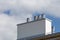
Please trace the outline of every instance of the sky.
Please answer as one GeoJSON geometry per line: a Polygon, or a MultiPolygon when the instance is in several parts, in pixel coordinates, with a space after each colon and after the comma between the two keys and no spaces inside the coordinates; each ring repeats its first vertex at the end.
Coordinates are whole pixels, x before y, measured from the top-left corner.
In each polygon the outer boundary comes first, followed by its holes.
{"type": "Polygon", "coordinates": [[[0,40],[16,40],[17,38],[17,26],[15,26],[19,23],[23,23],[27,21],[26,20],[27,17],[32,18],[32,15],[36,13],[36,12],[40,14],[43,13],[47,16],[46,17],[52,20],[52,23],[56,30],[54,31],[56,32],[60,32],[60,0],[0,0],[0,40]]]}

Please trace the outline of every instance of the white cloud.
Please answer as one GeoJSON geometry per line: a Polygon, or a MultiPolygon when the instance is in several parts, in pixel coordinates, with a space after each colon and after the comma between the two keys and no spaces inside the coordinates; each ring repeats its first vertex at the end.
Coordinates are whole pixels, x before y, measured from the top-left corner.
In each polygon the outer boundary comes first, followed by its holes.
{"type": "Polygon", "coordinates": [[[27,12],[32,13],[36,11],[41,12],[47,12],[45,11],[50,12],[47,14],[55,15],[53,16],[60,17],[59,13],[60,15],[60,10],[59,12],[60,8],[60,0],[20,0],[18,3],[18,8],[23,9],[21,11],[25,12],[29,13],[27,12]]]}
{"type": "Polygon", "coordinates": [[[16,38],[16,22],[13,17],[10,17],[4,14],[0,14],[0,40],[15,40],[16,38]]]}
{"type": "Polygon", "coordinates": [[[28,14],[30,13],[31,14],[35,12],[35,11],[42,12],[46,12],[44,11],[52,12],[47,14],[49,14],[53,13],[51,14],[57,17],[60,17],[60,15],[57,14],[60,14],[60,10],[59,12],[60,8],[60,0],[0,0],[0,6],[1,4],[0,8],[0,12],[1,11],[9,9],[13,11],[14,12],[10,14],[13,15],[17,15],[21,14],[19,15],[28,14]]]}
{"type": "MultiPolygon", "coordinates": [[[[15,26],[19,23],[25,22],[24,18],[25,20],[24,16],[22,19],[21,17],[19,18],[15,16],[11,16],[1,13],[0,16],[0,40],[16,40],[17,38],[17,26],[15,26]]],[[[30,17],[30,16],[29,15],[29,17],[30,17]]]]}

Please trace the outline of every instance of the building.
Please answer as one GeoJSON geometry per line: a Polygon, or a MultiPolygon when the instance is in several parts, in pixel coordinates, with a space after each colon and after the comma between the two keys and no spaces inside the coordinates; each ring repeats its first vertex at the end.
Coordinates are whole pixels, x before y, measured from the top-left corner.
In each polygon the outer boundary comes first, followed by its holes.
{"type": "Polygon", "coordinates": [[[32,40],[60,40],[60,32],[56,33],[51,34],[38,37],[32,38],[32,40]]]}
{"type": "Polygon", "coordinates": [[[18,24],[17,25],[17,40],[33,40],[31,39],[35,40],[35,38],[38,39],[38,37],[39,37],[52,34],[53,32],[52,21],[49,19],[44,17],[46,16],[43,14],[42,13],[40,18],[40,16],[34,16],[34,20],[33,21],[29,21],[29,18],[27,18],[27,22],[26,23],[18,24]]]}

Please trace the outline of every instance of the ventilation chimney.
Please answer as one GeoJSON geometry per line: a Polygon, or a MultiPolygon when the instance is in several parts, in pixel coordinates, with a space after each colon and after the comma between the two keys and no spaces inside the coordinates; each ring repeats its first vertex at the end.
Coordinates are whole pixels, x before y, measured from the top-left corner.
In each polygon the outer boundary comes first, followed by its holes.
{"type": "Polygon", "coordinates": [[[52,26],[52,33],[55,33],[55,27],[52,26]]]}
{"type": "Polygon", "coordinates": [[[44,14],[41,14],[41,19],[46,17],[45,16],[44,14]]]}
{"type": "Polygon", "coordinates": [[[39,14],[37,17],[37,20],[39,20],[40,16],[39,18],[39,14]]]}
{"type": "Polygon", "coordinates": [[[34,16],[34,22],[36,20],[36,16],[34,16]]]}
{"type": "Polygon", "coordinates": [[[27,22],[29,22],[29,18],[27,18],[27,22]]]}
{"type": "Polygon", "coordinates": [[[52,27],[52,34],[53,32],[53,25],[52,27]]]}

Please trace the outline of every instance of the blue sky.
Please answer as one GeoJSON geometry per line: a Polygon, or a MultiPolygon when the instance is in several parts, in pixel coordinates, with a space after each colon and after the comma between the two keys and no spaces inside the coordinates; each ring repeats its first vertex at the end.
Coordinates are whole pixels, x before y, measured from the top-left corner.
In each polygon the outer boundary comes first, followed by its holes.
{"type": "Polygon", "coordinates": [[[60,32],[60,0],[0,0],[0,40],[16,40],[17,36],[16,38],[17,34],[16,36],[17,32],[17,27],[15,26],[19,23],[27,22],[26,21],[27,16],[28,17],[31,18],[33,14],[37,13],[35,12],[42,13],[46,14],[47,18],[51,19],[53,23],[53,27],[54,25],[56,29],[55,32],[60,32]],[[48,13],[47,14],[47,12],[48,12],[48,13]],[[6,35],[7,35],[7,36],[6,37],[6,35]]]}
{"type": "Polygon", "coordinates": [[[56,27],[55,28],[55,32],[60,32],[60,18],[57,18],[53,16],[49,15],[46,16],[46,17],[52,20],[52,26],[56,27]]]}

